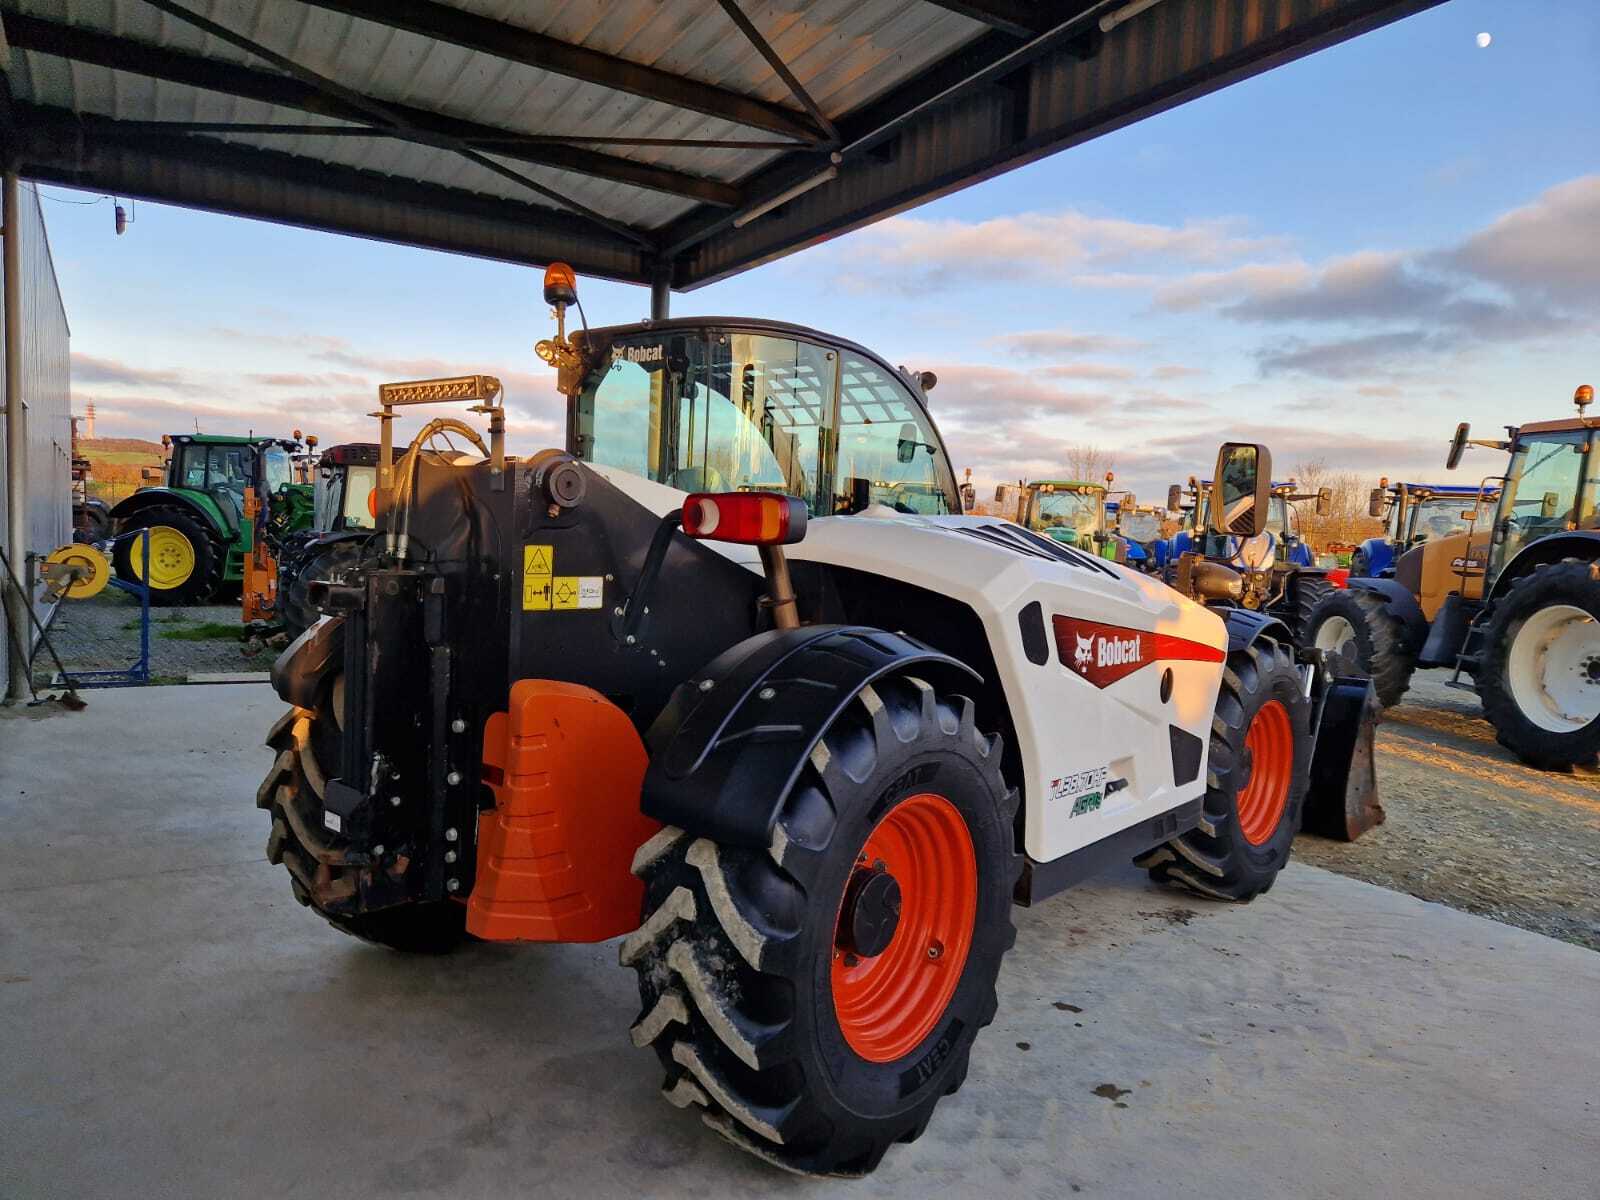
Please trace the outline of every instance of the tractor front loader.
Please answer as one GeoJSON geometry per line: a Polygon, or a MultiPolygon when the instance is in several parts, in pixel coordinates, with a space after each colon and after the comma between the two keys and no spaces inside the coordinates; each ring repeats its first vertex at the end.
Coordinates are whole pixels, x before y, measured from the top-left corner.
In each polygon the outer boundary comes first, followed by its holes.
{"type": "Polygon", "coordinates": [[[1140,855],[1155,876],[1216,899],[1246,901],[1272,886],[1300,826],[1312,764],[1343,781],[1366,730],[1316,662],[1297,662],[1285,627],[1253,612],[1211,610],[1132,570],[997,519],[962,516],[955,474],[926,406],[927,381],[846,340],[795,326],[743,319],[668,320],[564,334],[576,282],[558,265],[545,276],[558,336],[539,345],[568,401],[568,448],[509,458],[485,376],[384,386],[381,408],[460,397],[490,418],[489,443],[453,417],[431,421],[396,460],[385,420],[377,470],[377,527],[339,576],[308,584],[319,619],[274,664],[273,685],[290,707],[269,735],[278,754],[256,797],[270,819],[268,858],[287,867],[294,895],[343,932],[405,951],[443,952],[467,935],[497,941],[580,942],[616,938],[641,1000],[629,1038],[660,1061],[665,1098],[764,1160],[795,1171],[860,1175],[926,1128],[939,1101],[962,1085],[977,1032],[994,1017],[999,964],[1015,939],[1011,905],[1036,902],[1108,865],[1140,855]],[[427,453],[433,435],[448,430],[481,448],[481,458],[427,453]]]}

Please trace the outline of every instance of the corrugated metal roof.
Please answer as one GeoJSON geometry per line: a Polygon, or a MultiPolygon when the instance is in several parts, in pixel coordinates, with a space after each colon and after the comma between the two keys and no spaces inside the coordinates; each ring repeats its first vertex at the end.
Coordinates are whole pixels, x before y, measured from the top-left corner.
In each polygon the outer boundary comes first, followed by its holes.
{"type": "Polygon", "coordinates": [[[41,178],[521,260],[571,257],[583,268],[645,281],[664,269],[688,286],[736,270],[1063,145],[1436,0],[1165,0],[1101,37],[1096,22],[1123,0],[742,0],[738,8],[807,94],[800,98],[718,0],[565,0],[550,4],[484,0],[0,0],[12,56],[6,78],[16,115],[6,134],[29,171],[41,178]],[[839,177],[779,207],[764,203],[828,166],[830,151],[841,154],[839,177]],[[759,208],[763,215],[735,230],[730,218],[759,208]],[[808,99],[838,134],[807,114],[808,99]]]}

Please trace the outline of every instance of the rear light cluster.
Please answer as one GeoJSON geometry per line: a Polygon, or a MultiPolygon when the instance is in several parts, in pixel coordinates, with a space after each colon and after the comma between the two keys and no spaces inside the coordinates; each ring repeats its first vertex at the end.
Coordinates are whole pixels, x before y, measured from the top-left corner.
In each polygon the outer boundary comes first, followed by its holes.
{"type": "Polygon", "coordinates": [[[779,545],[799,542],[805,535],[808,512],[806,504],[799,499],[766,492],[735,492],[731,493],[698,493],[687,496],[682,509],[682,525],[684,533],[693,538],[752,545],[779,545]]]}
{"type": "Polygon", "coordinates": [[[1327,580],[1334,588],[1347,589],[1350,573],[1350,568],[1335,568],[1328,571],[1327,580]]]}

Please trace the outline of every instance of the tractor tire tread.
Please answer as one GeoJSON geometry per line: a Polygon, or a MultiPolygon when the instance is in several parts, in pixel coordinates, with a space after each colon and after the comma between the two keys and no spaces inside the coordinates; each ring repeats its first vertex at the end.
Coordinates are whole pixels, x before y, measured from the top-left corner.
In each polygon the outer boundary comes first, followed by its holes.
{"type": "Polygon", "coordinates": [[[1268,890],[1287,861],[1294,834],[1299,830],[1309,779],[1310,742],[1309,729],[1310,703],[1301,695],[1298,671],[1290,648],[1265,635],[1250,646],[1229,652],[1214,716],[1201,821],[1197,827],[1149,851],[1135,860],[1154,880],[1177,886],[1209,899],[1244,902],[1268,890]],[[1294,739],[1294,762],[1285,809],[1275,833],[1259,846],[1251,846],[1239,831],[1236,806],[1246,735],[1255,713],[1271,699],[1281,700],[1289,710],[1294,739]]]}
{"type": "MultiPolygon", "coordinates": [[[[920,1136],[937,1101],[960,1086],[976,1028],[964,1035],[934,1075],[940,1083],[899,1114],[840,1132],[817,1101],[815,1051],[799,1033],[792,997],[813,969],[797,918],[839,824],[839,805],[859,789],[880,758],[909,744],[960,745],[985,776],[1009,842],[1019,795],[1001,776],[999,742],[976,729],[975,708],[963,697],[940,697],[926,681],[904,674],[868,686],[826,734],[780,806],[771,843],[765,850],[728,846],[666,830],[641,849],[634,866],[646,883],[645,915],[638,932],[622,943],[621,960],[638,973],[642,1005],[633,1035],[653,1048],[666,1073],[662,1093],[674,1106],[698,1105],[704,1122],[739,1147],[786,1171],[853,1177],[872,1171],[890,1145],[920,1136]]],[[[1013,852],[1003,883],[1007,906],[1002,942],[1007,949],[1016,939],[1008,902],[1024,859],[1013,852]]],[[[991,1021],[996,1007],[992,977],[974,1011],[978,1028],[991,1021]]]]}

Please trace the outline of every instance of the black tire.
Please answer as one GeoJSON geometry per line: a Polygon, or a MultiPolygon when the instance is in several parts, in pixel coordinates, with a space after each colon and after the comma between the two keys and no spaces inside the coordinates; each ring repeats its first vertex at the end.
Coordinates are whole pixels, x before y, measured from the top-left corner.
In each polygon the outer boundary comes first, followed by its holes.
{"type": "Polygon", "coordinates": [[[97,499],[90,499],[74,506],[74,542],[96,545],[104,541],[110,534],[111,522],[109,506],[97,499]]]}
{"type": "MultiPolygon", "coordinates": [[[[646,882],[643,923],[622,943],[621,961],[637,970],[643,1010],[631,1033],[636,1045],[653,1047],[666,1071],[663,1093],[676,1106],[699,1105],[705,1122],[737,1145],[776,1165],[799,1172],[861,1175],[873,1169],[891,1144],[920,1136],[939,1100],[964,1082],[973,1039],[996,1013],[995,982],[1004,953],[1013,945],[1012,892],[1023,861],[1015,851],[1013,825],[1018,796],[1001,777],[999,739],[978,732],[970,699],[940,695],[920,679],[903,675],[874,683],[834,722],[782,803],[770,848],[724,846],[668,827],[640,849],[633,868],[646,882]],[[846,891],[867,875],[857,856],[878,823],[931,792],[949,802],[971,840],[977,888],[970,947],[946,1006],[927,1009],[928,1033],[892,1061],[871,1061],[852,1049],[837,1014],[831,979],[837,956],[847,970],[863,961],[889,963],[895,940],[877,955],[847,960],[835,941],[846,891]]],[[[907,892],[905,911],[917,912],[918,897],[907,892]]]]}
{"type": "Polygon", "coordinates": [[[1283,615],[1298,643],[1306,646],[1305,636],[1311,616],[1319,604],[1330,594],[1338,590],[1323,576],[1296,575],[1293,579],[1290,610],[1283,615]]]}
{"type": "MultiPolygon", "coordinates": [[[[1584,724],[1563,731],[1542,725],[1529,718],[1513,687],[1509,672],[1512,650],[1526,623],[1542,611],[1558,605],[1578,608],[1600,623],[1600,562],[1567,559],[1537,566],[1512,582],[1485,616],[1484,646],[1475,680],[1485,715],[1494,728],[1498,742],[1529,764],[1546,769],[1564,769],[1575,765],[1593,763],[1600,754],[1600,714],[1584,724]]],[[[1600,656],[1570,663],[1580,682],[1600,693],[1600,656]]]]}
{"type": "Polygon", "coordinates": [[[402,952],[439,955],[455,948],[465,937],[466,905],[452,900],[407,904],[370,912],[353,911],[360,871],[378,869],[346,848],[344,839],[323,829],[321,801],[327,778],[321,764],[337,762],[340,734],[333,712],[338,674],[332,674],[321,689],[316,711],[291,707],[271,730],[266,744],[279,753],[257,792],[257,806],[269,812],[272,822],[267,845],[267,861],[288,869],[293,896],[343,933],[402,952]]]}
{"type": "Polygon", "coordinates": [[[1354,645],[1329,664],[1332,674],[1357,674],[1371,678],[1380,704],[1386,709],[1398,704],[1404,696],[1416,667],[1416,651],[1411,645],[1403,623],[1379,596],[1361,589],[1333,589],[1320,601],[1309,617],[1301,645],[1315,648],[1324,625],[1337,618],[1350,624],[1354,645]]]}
{"type": "Polygon", "coordinates": [[[320,547],[315,546],[303,547],[293,559],[287,559],[279,566],[278,603],[281,620],[292,641],[319,619],[323,615],[310,601],[308,586],[312,580],[327,580],[334,569],[356,562],[360,557],[362,541],[346,540],[320,547]]]}
{"type": "MultiPolygon", "coordinates": [[[[1246,901],[1270,888],[1289,857],[1293,841],[1300,828],[1311,760],[1310,705],[1302,693],[1299,674],[1289,649],[1265,635],[1249,647],[1229,652],[1212,724],[1202,822],[1197,828],[1135,860],[1157,881],[1173,884],[1215,900],[1246,901]],[[1264,810],[1251,803],[1241,814],[1241,802],[1259,766],[1246,742],[1253,723],[1273,701],[1282,706],[1293,750],[1282,763],[1288,767],[1286,784],[1264,810]],[[1252,831],[1253,820],[1265,814],[1274,818],[1252,831]]],[[[1263,726],[1272,718],[1260,716],[1263,726]]]]}
{"type": "MultiPolygon", "coordinates": [[[[175,505],[154,505],[131,514],[123,522],[123,532],[130,533],[141,529],[165,526],[174,529],[187,540],[194,554],[194,566],[187,579],[176,587],[168,588],[150,587],[151,606],[160,607],[205,604],[221,591],[227,546],[209,523],[189,510],[175,505]]],[[[134,549],[143,540],[137,537],[126,537],[116,543],[113,552],[113,564],[119,578],[127,582],[143,583],[131,560],[134,549]]]]}

